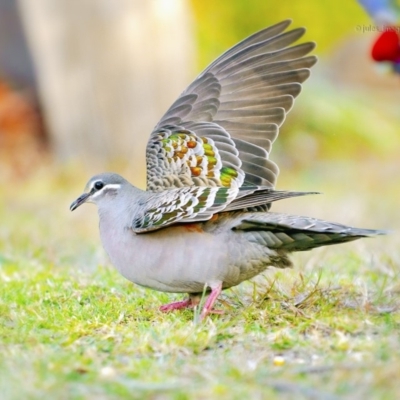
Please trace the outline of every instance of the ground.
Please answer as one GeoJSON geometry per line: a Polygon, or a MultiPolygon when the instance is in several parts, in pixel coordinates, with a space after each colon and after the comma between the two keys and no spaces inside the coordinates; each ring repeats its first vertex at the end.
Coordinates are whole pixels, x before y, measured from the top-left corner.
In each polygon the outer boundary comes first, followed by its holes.
{"type": "Polygon", "coordinates": [[[292,256],[296,268],[287,271],[271,270],[256,279],[224,292],[218,306],[225,314],[212,316],[202,323],[197,323],[198,311],[159,313],[158,306],[169,301],[181,299],[181,295],[159,293],[133,285],[118,274],[112,267],[102,249],[98,235],[96,209],[88,205],[71,214],[68,206],[82,191],[88,176],[78,167],[40,167],[31,176],[15,180],[5,176],[0,191],[0,385],[1,399],[105,399],[128,398],[171,399],[237,399],[242,398],[267,399],[384,399],[397,398],[400,393],[398,373],[400,367],[399,324],[400,267],[398,223],[398,178],[389,172],[385,173],[369,165],[367,174],[364,166],[350,164],[320,168],[284,177],[279,181],[279,189],[324,191],[324,195],[287,200],[274,206],[274,210],[305,214],[361,227],[393,230],[389,235],[316,250],[292,256]]]}

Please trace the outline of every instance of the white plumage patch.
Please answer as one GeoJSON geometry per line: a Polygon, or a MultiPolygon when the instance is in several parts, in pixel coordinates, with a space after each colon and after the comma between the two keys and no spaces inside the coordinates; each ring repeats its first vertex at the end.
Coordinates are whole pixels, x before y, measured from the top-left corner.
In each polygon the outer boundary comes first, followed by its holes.
{"type": "MultiPolygon", "coordinates": [[[[97,198],[103,195],[104,192],[108,190],[118,190],[121,188],[121,184],[107,184],[101,189],[93,193],[91,197],[93,199],[97,198]]],[[[94,182],[91,186],[90,190],[91,189],[92,191],[94,184],[97,182],[94,182]]]]}

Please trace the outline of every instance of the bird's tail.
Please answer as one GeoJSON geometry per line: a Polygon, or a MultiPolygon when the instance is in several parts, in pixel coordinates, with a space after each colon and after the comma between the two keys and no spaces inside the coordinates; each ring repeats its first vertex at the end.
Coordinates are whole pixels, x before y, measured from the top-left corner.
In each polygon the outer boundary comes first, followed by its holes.
{"type": "Polygon", "coordinates": [[[355,240],[361,238],[386,234],[386,231],[378,230],[354,228],[348,226],[308,217],[288,215],[279,213],[249,213],[242,218],[239,224],[232,229],[237,230],[254,232],[254,236],[258,242],[260,242],[272,249],[284,249],[290,251],[306,251],[317,247],[342,243],[355,240]]]}

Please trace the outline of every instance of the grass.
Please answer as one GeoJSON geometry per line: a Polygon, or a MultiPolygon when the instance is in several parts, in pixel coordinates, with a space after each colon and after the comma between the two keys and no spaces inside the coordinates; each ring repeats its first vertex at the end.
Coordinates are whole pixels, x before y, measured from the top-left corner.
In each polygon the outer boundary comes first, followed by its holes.
{"type": "MultiPolygon", "coordinates": [[[[318,250],[294,256],[295,269],[288,271],[268,271],[258,278],[223,293],[218,307],[225,311],[224,315],[213,315],[202,324],[195,324],[193,311],[163,314],[158,311],[158,305],[181,297],[140,288],[123,279],[110,265],[101,247],[97,231],[97,218],[94,208],[70,214],[67,206],[82,190],[84,182],[76,180],[77,168],[38,168],[30,178],[2,186],[0,194],[0,377],[1,399],[105,399],[128,398],[171,399],[240,399],[280,399],[397,398],[400,392],[398,373],[400,366],[399,235],[395,232],[388,236],[318,250]]],[[[396,229],[398,186],[391,178],[376,177],[380,190],[371,190],[359,171],[344,170],[348,179],[344,183],[336,169],[332,168],[332,176],[297,174],[289,181],[282,181],[280,188],[325,191],[326,196],[289,200],[277,205],[276,209],[318,216],[359,226],[396,229]],[[354,186],[363,193],[353,193],[354,186]]]]}

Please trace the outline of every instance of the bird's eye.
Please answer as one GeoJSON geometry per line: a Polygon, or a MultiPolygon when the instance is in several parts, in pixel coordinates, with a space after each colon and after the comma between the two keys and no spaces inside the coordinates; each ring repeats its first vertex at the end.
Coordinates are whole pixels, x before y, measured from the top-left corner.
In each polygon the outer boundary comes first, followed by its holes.
{"type": "Polygon", "coordinates": [[[97,190],[101,190],[104,186],[103,182],[99,181],[97,181],[96,183],[95,181],[94,188],[97,190]]]}

